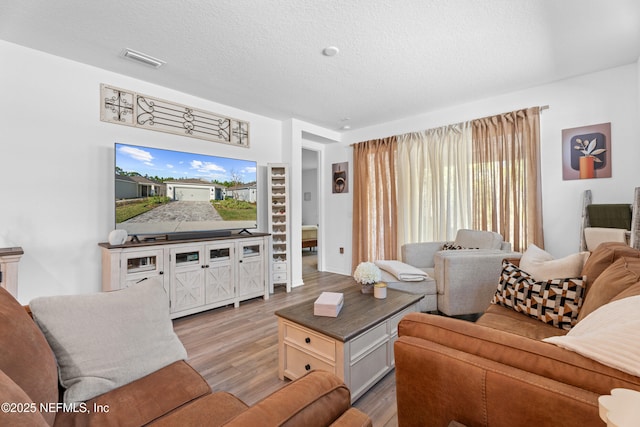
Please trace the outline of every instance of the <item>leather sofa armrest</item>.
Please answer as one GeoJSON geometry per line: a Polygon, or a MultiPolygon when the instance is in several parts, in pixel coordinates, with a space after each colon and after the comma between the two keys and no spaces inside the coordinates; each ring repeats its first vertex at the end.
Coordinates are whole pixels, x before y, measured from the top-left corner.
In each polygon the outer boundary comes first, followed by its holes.
{"type": "MultiPolygon", "coordinates": [[[[325,371],[316,370],[290,383],[268,396],[237,416],[226,425],[239,427],[265,425],[318,427],[331,425],[350,409],[350,391],[346,386],[337,376],[325,371]]],[[[345,423],[336,425],[347,425],[362,426],[362,417],[345,417],[345,423]],[[345,424],[348,420],[353,420],[355,424],[345,424]]]]}

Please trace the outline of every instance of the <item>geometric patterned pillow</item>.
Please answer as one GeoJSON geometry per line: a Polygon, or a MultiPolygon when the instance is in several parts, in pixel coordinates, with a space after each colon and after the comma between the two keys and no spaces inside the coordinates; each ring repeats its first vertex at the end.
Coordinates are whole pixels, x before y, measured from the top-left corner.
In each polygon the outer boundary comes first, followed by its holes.
{"type": "Polygon", "coordinates": [[[491,303],[507,307],[562,329],[569,330],[577,323],[577,319],[583,300],[585,282],[583,278],[575,278],[555,279],[537,282],[527,273],[508,261],[503,260],[503,268],[498,286],[491,303]]]}

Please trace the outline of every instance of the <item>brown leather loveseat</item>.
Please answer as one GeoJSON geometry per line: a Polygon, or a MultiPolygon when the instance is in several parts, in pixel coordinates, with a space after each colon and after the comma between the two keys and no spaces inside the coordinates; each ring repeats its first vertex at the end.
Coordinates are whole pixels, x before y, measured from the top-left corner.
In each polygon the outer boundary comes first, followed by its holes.
{"type": "Polygon", "coordinates": [[[177,361],[148,375],[89,400],[75,405],[61,403],[56,360],[46,339],[25,309],[4,289],[0,287],[0,402],[2,406],[0,413],[0,425],[5,426],[196,426],[324,426],[332,425],[371,426],[371,421],[365,414],[350,406],[350,392],[338,377],[325,372],[315,371],[291,383],[251,407],[227,392],[213,392],[205,380],[184,360],[177,361]]]}
{"type": "MultiPolygon", "coordinates": [[[[521,426],[605,426],[599,416],[598,396],[609,394],[614,387],[640,390],[640,377],[604,364],[575,352],[541,340],[548,337],[566,335],[566,331],[500,305],[492,304],[476,323],[421,313],[410,313],[399,324],[399,337],[395,344],[396,383],[399,426],[448,426],[452,421],[468,426],[514,427],[521,426]]],[[[616,301],[640,295],[640,251],[621,244],[601,244],[590,256],[581,273],[587,276],[586,292],[580,315],[616,301]]],[[[585,318],[578,317],[577,327],[585,318]]]]}

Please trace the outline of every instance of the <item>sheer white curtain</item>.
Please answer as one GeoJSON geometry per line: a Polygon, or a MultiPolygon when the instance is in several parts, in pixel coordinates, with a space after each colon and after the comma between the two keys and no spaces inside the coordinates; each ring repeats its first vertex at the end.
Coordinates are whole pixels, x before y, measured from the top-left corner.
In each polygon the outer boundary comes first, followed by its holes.
{"type": "Polygon", "coordinates": [[[471,168],[472,162],[471,127],[469,123],[460,123],[420,132],[410,133],[398,136],[398,145],[396,173],[397,182],[398,230],[398,250],[404,243],[453,240],[458,229],[472,227],[472,204],[471,168]]]}

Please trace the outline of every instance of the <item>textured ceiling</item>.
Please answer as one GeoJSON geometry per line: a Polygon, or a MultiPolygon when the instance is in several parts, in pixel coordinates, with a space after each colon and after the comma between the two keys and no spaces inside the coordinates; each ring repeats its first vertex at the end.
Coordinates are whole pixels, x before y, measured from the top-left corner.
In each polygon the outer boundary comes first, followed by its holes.
{"type": "Polygon", "coordinates": [[[160,0],[1,0],[0,5],[0,39],[148,81],[220,103],[278,119],[296,118],[335,130],[347,124],[355,128],[388,121],[586,73],[635,62],[640,56],[640,0],[270,0],[218,0],[214,1],[160,0]],[[161,69],[152,69],[119,57],[125,46],[167,61],[161,69]],[[341,50],[335,57],[322,56],[322,49],[333,44],[341,50]]]}

